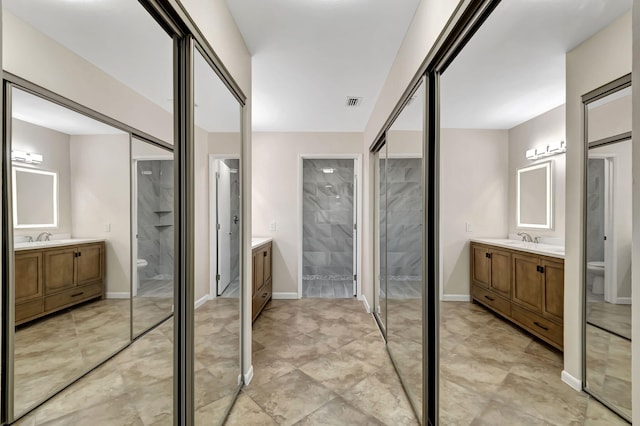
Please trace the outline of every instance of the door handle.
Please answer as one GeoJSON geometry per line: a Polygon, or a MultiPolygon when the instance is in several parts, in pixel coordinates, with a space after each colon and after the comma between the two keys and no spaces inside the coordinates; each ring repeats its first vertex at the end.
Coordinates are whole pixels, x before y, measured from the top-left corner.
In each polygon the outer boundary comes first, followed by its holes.
{"type": "Polygon", "coordinates": [[[550,330],[545,326],[536,321],[534,321],[534,324],[540,328],[546,331],[550,330]]]}
{"type": "Polygon", "coordinates": [[[544,273],[544,267],[539,265],[536,267],[537,271],[537,272],[542,273],[544,273]]]}
{"type": "Polygon", "coordinates": [[[491,253],[485,253],[485,257],[487,258],[491,258],[491,253]]]}
{"type": "Polygon", "coordinates": [[[228,232],[228,235],[232,235],[232,232],[228,232]]]}

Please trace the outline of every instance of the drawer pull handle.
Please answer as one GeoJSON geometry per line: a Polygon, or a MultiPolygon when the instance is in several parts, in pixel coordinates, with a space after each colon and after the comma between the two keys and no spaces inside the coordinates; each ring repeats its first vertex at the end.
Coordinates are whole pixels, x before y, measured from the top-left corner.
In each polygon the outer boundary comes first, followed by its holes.
{"type": "Polygon", "coordinates": [[[81,293],[72,294],[71,297],[75,297],[80,296],[84,294],[84,292],[79,292],[81,293]]]}
{"type": "Polygon", "coordinates": [[[268,296],[268,292],[266,293],[264,293],[262,297],[265,298],[268,296]]]}
{"type": "Polygon", "coordinates": [[[495,299],[489,296],[485,295],[484,297],[490,301],[495,301],[495,299]]]}
{"type": "Polygon", "coordinates": [[[544,330],[547,331],[549,330],[548,327],[545,326],[541,324],[536,321],[534,321],[534,324],[544,330]]]}

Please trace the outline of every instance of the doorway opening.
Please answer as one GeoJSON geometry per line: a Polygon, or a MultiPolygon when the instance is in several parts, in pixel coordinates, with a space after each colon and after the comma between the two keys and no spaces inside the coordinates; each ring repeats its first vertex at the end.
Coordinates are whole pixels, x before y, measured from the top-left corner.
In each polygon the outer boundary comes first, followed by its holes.
{"type": "Polygon", "coordinates": [[[239,238],[240,232],[239,158],[228,156],[224,157],[212,157],[210,162],[211,170],[211,186],[212,190],[211,205],[212,224],[215,228],[212,233],[215,237],[211,243],[211,297],[226,297],[235,298],[239,297],[240,257],[240,242],[239,238]]]}
{"type": "Polygon", "coordinates": [[[350,298],[358,296],[357,274],[358,264],[357,212],[358,208],[357,173],[357,158],[302,158],[302,213],[301,252],[299,294],[303,297],[332,298],[350,298]]]}

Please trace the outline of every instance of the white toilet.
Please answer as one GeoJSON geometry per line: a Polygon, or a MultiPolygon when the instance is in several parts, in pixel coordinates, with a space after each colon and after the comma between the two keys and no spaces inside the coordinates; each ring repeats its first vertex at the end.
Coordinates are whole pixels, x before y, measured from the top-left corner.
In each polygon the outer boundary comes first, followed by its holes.
{"type": "Polygon", "coordinates": [[[592,277],[592,294],[604,294],[604,283],[605,265],[603,261],[592,261],[587,263],[587,271],[592,277]]]}
{"type": "Polygon", "coordinates": [[[141,270],[147,266],[148,264],[148,262],[144,259],[137,259],[137,287],[139,290],[140,286],[140,280],[141,270]]]}

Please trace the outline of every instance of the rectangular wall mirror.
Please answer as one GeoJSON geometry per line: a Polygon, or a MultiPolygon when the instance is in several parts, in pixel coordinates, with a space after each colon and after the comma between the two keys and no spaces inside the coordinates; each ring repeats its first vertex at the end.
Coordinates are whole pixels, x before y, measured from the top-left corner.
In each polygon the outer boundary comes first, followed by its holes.
{"type": "Polygon", "coordinates": [[[14,202],[13,206],[14,228],[54,228],[58,226],[58,192],[57,173],[35,169],[19,167],[13,167],[13,196],[14,202]]]}
{"type": "Polygon", "coordinates": [[[522,228],[552,229],[552,175],[551,162],[546,162],[517,170],[517,227],[522,228]]]}

